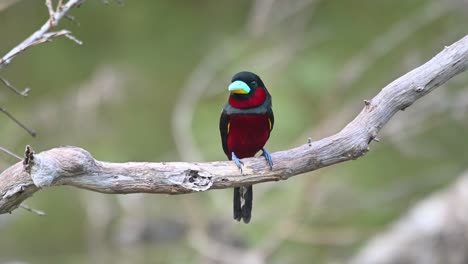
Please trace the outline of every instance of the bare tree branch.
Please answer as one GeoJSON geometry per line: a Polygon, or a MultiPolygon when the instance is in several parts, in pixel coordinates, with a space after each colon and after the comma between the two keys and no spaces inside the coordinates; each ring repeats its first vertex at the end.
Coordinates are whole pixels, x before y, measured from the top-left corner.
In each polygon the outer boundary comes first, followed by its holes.
{"type": "Polygon", "coordinates": [[[17,119],[5,109],[1,107],[0,108],[0,112],[4,113],[4,114],[27,132],[33,137],[37,136],[36,135],[36,132],[32,129],[31,129],[26,126],[21,122],[17,119]]]}
{"type": "Polygon", "coordinates": [[[39,216],[45,216],[46,214],[46,213],[40,210],[39,210],[32,208],[25,204],[20,204],[20,207],[26,210],[39,216]]]}
{"type": "Polygon", "coordinates": [[[13,157],[14,157],[19,160],[22,161],[22,158],[17,155],[14,153],[5,148],[0,146],[0,151],[2,151],[7,154],[13,157]]]}
{"type": "Polygon", "coordinates": [[[22,91],[20,91],[12,85],[9,81],[4,78],[0,76],[0,81],[7,87],[17,94],[24,97],[28,96],[28,91],[29,93],[30,89],[31,88],[27,87],[22,91]]]}
{"type": "Polygon", "coordinates": [[[45,0],[45,4],[48,10],[49,14],[49,22],[51,25],[51,27],[55,27],[56,26],[56,22],[54,16],[55,12],[53,7],[52,0],[45,0]]]}
{"type": "Polygon", "coordinates": [[[253,184],[270,181],[284,180],[299,174],[361,157],[369,150],[369,144],[395,113],[408,107],[417,100],[468,68],[468,35],[447,48],[423,65],[413,70],[389,84],[367,103],[359,115],[338,133],[329,137],[303,145],[293,149],[272,153],[275,164],[272,171],[263,158],[252,158],[244,159],[245,168],[242,175],[235,164],[229,161],[221,161],[199,163],[177,162],[168,162],[154,163],[144,162],[112,163],[95,160],[86,150],[74,147],[61,147],[35,154],[28,149],[25,161],[12,166],[0,174],[0,213],[7,213],[18,207],[21,202],[41,188],[57,185],[68,185],[104,193],[135,193],[139,192],[154,193],[180,194],[213,189],[231,188],[236,186],[253,184]]]}
{"type": "MultiPolygon", "coordinates": [[[[10,63],[13,58],[28,48],[38,44],[50,41],[54,38],[61,36],[65,36],[81,46],[82,42],[73,36],[69,30],[62,30],[55,32],[48,32],[54,27],[56,27],[60,19],[67,15],[68,11],[75,6],[79,6],[84,0],[70,0],[63,6],[63,0],[59,0],[56,7],[56,10],[54,11],[52,0],[44,0],[49,13],[49,20],[38,30],[21,43],[15,47],[0,59],[0,70],[10,63]]],[[[0,107],[0,112],[2,112],[19,126],[28,132],[31,136],[35,137],[36,133],[34,130],[27,127],[2,107],[0,107]]],[[[21,91],[16,88],[6,79],[0,76],[0,82],[17,94],[24,97],[28,95],[30,88],[28,87],[21,91]]],[[[14,157],[20,158],[8,150],[0,147],[0,150],[14,157]]],[[[6,4],[0,5],[0,10],[17,1],[7,1],[6,4]]]]}
{"type": "Polygon", "coordinates": [[[46,42],[51,40],[56,37],[64,35],[70,38],[72,32],[64,30],[57,32],[49,32],[53,27],[57,26],[58,22],[68,13],[70,9],[81,4],[84,0],[70,0],[65,4],[59,4],[55,13],[52,6],[52,1],[46,0],[46,5],[48,8],[50,17],[46,23],[39,29],[21,43],[15,47],[6,54],[0,59],[0,69],[1,69],[10,63],[13,58],[28,48],[38,44],[46,42]]]}

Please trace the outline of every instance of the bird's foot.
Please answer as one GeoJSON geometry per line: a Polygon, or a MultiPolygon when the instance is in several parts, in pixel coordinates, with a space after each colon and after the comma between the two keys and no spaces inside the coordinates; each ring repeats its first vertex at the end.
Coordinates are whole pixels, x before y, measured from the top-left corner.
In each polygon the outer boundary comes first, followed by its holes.
{"type": "Polygon", "coordinates": [[[243,169],[242,168],[244,164],[239,158],[238,159],[234,152],[232,152],[232,159],[235,163],[238,168],[240,169],[242,175],[243,172],[243,169]]]}
{"type": "Polygon", "coordinates": [[[270,169],[273,169],[273,161],[271,156],[269,152],[264,148],[262,148],[263,154],[262,152],[261,156],[264,156],[268,163],[270,167],[270,169]]]}

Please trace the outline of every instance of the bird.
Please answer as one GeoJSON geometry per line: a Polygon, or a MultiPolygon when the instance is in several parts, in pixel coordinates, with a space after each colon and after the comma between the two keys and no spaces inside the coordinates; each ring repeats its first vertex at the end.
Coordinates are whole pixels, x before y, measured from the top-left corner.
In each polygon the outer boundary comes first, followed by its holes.
{"type": "MultiPolygon", "coordinates": [[[[243,162],[239,159],[250,157],[254,157],[256,153],[262,150],[262,153],[271,169],[273,169],[273,161],[271,155],[264,147],[269,137],[274,125],[274,117],[272,109],[272,98],[261,78],[253,72],[245,71],[241,71],[233,76],[231,82],[228,87],[230,94],[227,102],[222,111],[220,119],[219,126],[223,150],[229,160],[233,160],[242,173],[243,162]]],[[[251,219],[251,215],[253,198],[253,189],[251,185],[249,186],[234,187],[233,206],[233,218],[238,221],[242,219],[244,223],[249,223],[251,219]]]]}

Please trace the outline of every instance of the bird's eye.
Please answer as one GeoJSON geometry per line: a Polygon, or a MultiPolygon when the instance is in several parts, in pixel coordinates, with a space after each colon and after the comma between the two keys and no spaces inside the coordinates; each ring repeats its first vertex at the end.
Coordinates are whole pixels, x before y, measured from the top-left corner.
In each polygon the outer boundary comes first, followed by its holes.
{"type": "Polygon", "coordinates": [[[255,81],[251,81],[251,83],[250,84],[255,87],[256,85],[257,87],[257,82],[255,81]]]}

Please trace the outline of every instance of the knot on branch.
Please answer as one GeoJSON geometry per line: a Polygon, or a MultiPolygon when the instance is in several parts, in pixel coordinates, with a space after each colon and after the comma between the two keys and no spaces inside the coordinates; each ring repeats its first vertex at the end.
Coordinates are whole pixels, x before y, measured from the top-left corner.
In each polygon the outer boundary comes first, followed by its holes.
{"type": "Polygon", "coordinates": [[[25,155],[24,153],[25,158],[23,161],[23,165],[26,172],[30,173],[31,171],[31,167],[33,166],[34,160],[34,154],[35,154],[33,149],[28,145],[27,144],[25,151],[25,155]]]}
{"type": "Polygon", "coordinates": [[[210,176],[202,176],[198,170],[193,170],[191,169],[186,171],[186,176],[182,186],[189,189],[197,191],[204,191],[208,189],[212,186],[213,182],[212,177],[210,176]]]}
{"type": "Polygon", "coordinates": [[[184,171],[183,175],[175,177],[171,177],[170,180],[173,184],[179,185],[186,189],[194,191],[205,191],[209,189],[213,184],[213,177],[209,173],[203,173],[201,170],[189,169],[184,171]],[[203,174],[208,174],[204,176],[203,174]]]}
{"type": "Polygon", "coordinates": [[[84,174],[94,169],[95,165],[95,161],[91,154],[83,149],[75,147],[66,147],[64,148],[57,148],[42,152],[34,156],[34,161],[31,165],[28,172],[36,186],[42,188],[50,186],[60,178],[70,176],[84,174]]]}
{"type": "Polygon", "coordinates": [[[370,150],[369,145],[364,142],[361,143],[353,147],[344,154],[344,156],[345,158],[354,160],[359,158],[363,156],[370,150]]]}
{"type": "Polygon", "coordinates": [[[373,140],[377,142],[380,142],[380,139],[377,138],[378,131],[378,127],[375,126],[368,129],[369,137],[369,139],[367,143],[369,145],[373,140]]]}
{"type": "Polygon", "coordinates": [[[22,184],[19,185],[14,187],[6,192],[3,196],[4,197],[0,197],[2,199],[8,199],[15,196],[16,195],[22,194],[25,190],[27,186],[22,184]]]}

